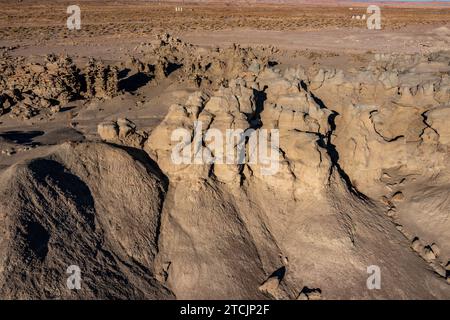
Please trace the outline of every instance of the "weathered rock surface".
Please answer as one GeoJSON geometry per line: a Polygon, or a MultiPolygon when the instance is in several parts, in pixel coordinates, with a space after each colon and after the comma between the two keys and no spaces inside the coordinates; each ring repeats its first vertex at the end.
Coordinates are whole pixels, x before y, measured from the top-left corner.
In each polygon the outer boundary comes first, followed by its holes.
{"type": "Polygon", "coordinates": [[[67,299],[82,298],[130,298],[141,299],[172,298],[172,293],[155,279],[153,263],[157,252],[160,213],[165,186],[162,179],[125,151],[102,144],[88,143],[84,144],[66,144],[54,147],[47,156],[16,165],[3,172],[1,180],[0,224],[1,228],[0,295],[5,298],[63,298],[67,299]],[[66,270],[71,264],[81,268],[81,290],[69,290],[66,285],[66,270]]]}
{"type": "Polygon", "coordinates": [[[43,63],[28,62],[23,58],[15,58],[4,56],[0,58],[0,114],[10,112],[13,117],[28,119],[44,111],[51,113],[59,112],[61,106],[75,99],[79,99],[83,96],[87,98],[108,98],[119,94],[118,77],[118,71],[117,67],[107,65],[95,60],[90,60],[83,73],[68,56],[47,55],[43,63]]]}
{"type": "MultiPolygon", "coordinates": [[[[46,153],[11,166],[1,172],[0,195],[0,295],[7,297],[36,298],[265,299],[417,299],[450,299],[448,275],[450,257],[449,144],[448,118],[450,111],[449,55],[443,51],[426,56],[377,55],[365,69],[346,71],[320,67],[279,69],[268,67],[273,48],[245,49],[235,45],[226,49],[206,50],[164,34],[154,43],[142,46],[143,59],[132,58],[127,64],[128,68],[157,82],[172,75],[198,89],[184,101],[172,105],[163,120],[150,132],[139,130],[133,122],[125,118],[99,123],[97,131],[102,143],[85,142],[51,147],[46,153]],[[83,272],[83,290],[71,291],[65,287],[66,267],[77,264],[83,272]],[[381,290],[369,290],[366,282],[370,265],[381,269],[381,290]],[[256,138],[259,144],[267,146],[262,155],[251,148],[256,138]],[[229,130],[238,134],[226,141],[229,130]]],[[[72,93],[105,99],[119,91],[118,69],[92,61],[86,69],[86,91],[71,76],[79,73],[68,60],[54,64],[27,66],[35,74],[55,74],[61,83],[75,89],[72,93]]],[[[56,91],[31,94],[26,87],[18,97],[6,90],[0,97],[0,111],[14,113],[14,107],[32,114],[47,106],[45,101],[35,108],[35,98],[70,100],[73,96],[56,91]]],[[[6,65],[4,74],[13,78],[6,65]]]]}

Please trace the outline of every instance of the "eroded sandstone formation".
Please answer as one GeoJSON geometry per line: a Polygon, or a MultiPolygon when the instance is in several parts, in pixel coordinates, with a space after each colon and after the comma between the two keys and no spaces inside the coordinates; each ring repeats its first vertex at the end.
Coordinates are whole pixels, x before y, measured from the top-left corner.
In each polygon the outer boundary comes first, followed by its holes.
{"type": "Polygon", "coordinates": [[[14,117],[28,119],[42,112],[55,113],[59,111],[61,107],[69,102],[82,97],[89,98],[108,98],[119,94],[117,67],[107,65],[95,60],[90,60],[83,73],[68,56],[47,55],[43,63],[29,62],[22,58],[14,58],[4,55],[0,60],[0,114],[9,113],[14,117]]]}
{"type": "MultiPolygon", "coordinates": [[[[445,143],[446,128],[443,124],[449,87],[445,83],[445,77],[436,79],[432,91],[423,83],[416,93],[418,104],[405,92],[412,91],[388,85],[368,74],[351,81],[340,71],[289,69],[283,72],[268,68],[255,75],[230,81],[229,85],[209,94],[200,91],[190,96],[184,105],[173,105],[160,125],[151,133],[144,148],[170,180],[170,186],[163,215],[158,263],[164,283],[180,298],[249,298],[266,297],[299,299],[368,297],[448,297],[448,227],[445,222],[446,202],[439,202],[446,187],[448,149],[445,143]],[[261,175],[261,164],[174,163],[171,157],[178,141],[171,139],[171,133],[180,128],[190,131],[192,138],[184,144],[194,149],[196,124],[200,120],[205,129],[279,130],[279,148],[271,151],[279,153],[279,170],[273,175],[261,175]],[[368,292],[361,278],[367,267],[373,264],[380,266],[387,289],[381,292],[368,292]],[[409,193],[420,185],[429,184],[429,197],[420,197],[421,191],[409,193]],[[432,237],[434,227],[440,231],[432,237]],[[347,290],[343,290],[344,278],[347,290]]],[[[203,138],[202,145],[208,148],[209,139],[203,138]]]]}
{"type": "MultiPolygon", "coordinates": [[[[443,51],[426,56],[378,55],[362,70],[342,70],[322,68],[273,68],[269,62],[272,48],[262,54],[236,46],[224,49],[206,51],[164,34],[156,44],[144,45],[144,58],[129,60],[129,69],[159,81],[172,74],[198,87],[183,103],[173,104],[162,121],[150,132],[141,131],[130,119],[120,118],[99,123],[98,132],[101,142],[68,143],[50,148],[44,155],[12,166],[1,173],[0,187],[1,229],[0,294],[8,297],[35,298],[75,298],[285,299],[450,298],[450,241],[448,179],[450,175],[448,118],[450,110],[449,54],[443,51]],[[62,281],[67,266],[76,264],[85,271],[85,286],[79,291],[66,291],[62,281]],[[382,273],[382,290],[367,290],[367,267],[377,265],[382,273]],[[257,136],[270,161],[250,161],[252,134],[257,136]],[[212,144],[211,132],[225,134],[228,130],[240,131],[246,138],[212,144]],[[234,156],[245,150],[244,161],[227,163],[216,160],[234,156]],[[191,150],[181,162],[173,158],[176,148],[191,150]]],[[[68,60],[58,61],[68,73],[57,73],[61,85],[72,86],[74,95],[84,92],[72,76],[87,74],[86,95],[112,96],[118,89],[117,69],[92,62],[82,74],[68,60]]],[[[22,96],[16,101],[11,92],[5,90],[0,100],[7,109],[24,102],[22,96]]],[[[57,91],[33,93],[39,98],[72,99],[71,91],[64,94],[57,91]]],[[[39,65],[48,74],[52,67],[39,65]]],[[[25,86],[21,93],[33,90],[25,86]]],[[[7,78],[15,75],[5,71],[7,78]]]]}

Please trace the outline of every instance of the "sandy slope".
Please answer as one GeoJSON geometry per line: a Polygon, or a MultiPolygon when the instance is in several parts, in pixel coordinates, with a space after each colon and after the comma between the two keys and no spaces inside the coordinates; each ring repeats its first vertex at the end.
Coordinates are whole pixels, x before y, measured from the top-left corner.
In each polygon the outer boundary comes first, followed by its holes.
{"type": "MultiPolygon", "coordinates": [[[[287,14],[293,8],[257,6],[250,13],[234,6],[219,14],[215,7],[193,6],[191,13],[177,19],[166,19],[173,6],[156,7],[134,2],[124,9],[118,5],[101,6],[96,2],[87,2],[86,28],[77,34],[69,34],[53,19],[59,14],[56,9],[45,16],[46,4],[31,12],[6,5],[0,25],[2,49],[0,83],[0,229],[0,294],[1,298],[240,299],[450,299],[449,279],[450,239],[448,183],[450,78],[449,30],[446,10],[439,16],[432,9],[421,11],[388,11],[387,29],[371,33],[347,17],[347,8],[307,8],[287,14]],[[192,133],[196,119],[213,129],[279,130],[281,144],[273,150],[280,168],[274,175],[262,175],[262,163],[177,165],[171,161],[173,129],[184,128],[192,133]],[[77,264],[82,270],[82,290],[68,290],[66,268],[77,264]],[[381,269],[381,290],[367,289],[367,266],[376,265],[381,269]],[[167,35],[153,36],[166,23],[182,40],[167,35]],[[28,28],[19,28],[21,19],[29,14],[28,28]],[[73,60],[57,55],[68,52],[73,60]]],[[[64,2],[54,6],[64,10],[64,2]]]]}

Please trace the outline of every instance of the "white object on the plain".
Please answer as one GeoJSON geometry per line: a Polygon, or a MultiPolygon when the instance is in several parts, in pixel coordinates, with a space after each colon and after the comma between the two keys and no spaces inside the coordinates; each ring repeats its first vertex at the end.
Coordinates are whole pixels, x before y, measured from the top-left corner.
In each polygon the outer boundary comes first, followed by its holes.
{"type": "Polygon", "coordinates": [[[175,7],[175,11],[178,12],[182,12],[183,11],[183,7],[175,7]]]}
{"type": "Polygon", "coordinates": [[[66,284],[68,289],[73,290],[80,290],[81,288],[81,269],[76,265],[72,265],[67,268],[66,273],[71,275],[67,278],[66,284]]]}
{"type": "Polygon", "coordinates": [[[67,19],[67,28],[70,30],[75,30],[73,29],[80,30],[81,28],[81,10],[79,6],[75,5],[71,5],[67,7],[67,14],[71,14],[70,15],[67,19]]]}
{"type": "Polygon", "coordinates": [[[380,267],[375,265],[370,265],[372,266],[367,267],[367,274],[371,274],[368,278],[366,282],[367,287],[370,291],[375,289],[380,290],[381,288],[381,272],[380,267]]]}
{"type": "Polygon", "coordinates": [[[367,26],[369,30],[380,30],[381,28],[381,12],[380,7],[379,7],[375,5],[370,5],[367,9],[367,13],[372,15],[368,16],[367,22],[367,26]]]}

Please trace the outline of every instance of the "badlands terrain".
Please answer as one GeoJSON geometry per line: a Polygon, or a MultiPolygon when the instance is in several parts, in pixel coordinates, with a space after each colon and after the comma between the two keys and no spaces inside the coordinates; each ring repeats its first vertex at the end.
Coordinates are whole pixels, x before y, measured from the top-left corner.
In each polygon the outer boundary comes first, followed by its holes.
{"type": "MultiPolygon", "coordinates": [[[[450,7],[443,5],[381,7],[382,30],[367,30],[366,22],[351,17],[366,14],[365,5],[348,3],[315,5],[184,3],[182,12],[174,10],[179,4],[160,1],[77,1],[81,9],[81,30],[67,29],[67,1],[0,1],[0,299],[450,299],[450,7]],[[172,140],[172,133],[181,128],[190,133],[185,145],[195,145],[195,125],[200,121],[206,129],[278,132],[279,145],[268,152],[276,156],[277,172],[264,175],[265,162],[176,164],[171,156],[179,141],[172,140]],[[77,266],[81,272],[81,288],[67,287],[68,266],[77,266]],[[375,266],[380,270],[380,287],[370,289],[368,268],[375,266]]],[[[201,137],[201,146],[208,147],[207,138],[201,137]]]]}

